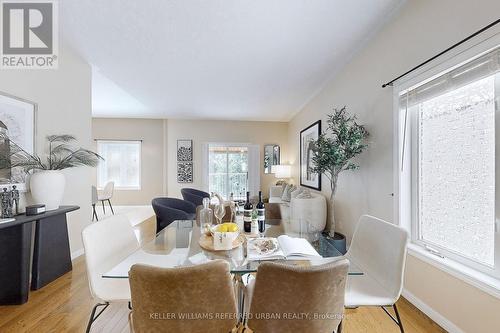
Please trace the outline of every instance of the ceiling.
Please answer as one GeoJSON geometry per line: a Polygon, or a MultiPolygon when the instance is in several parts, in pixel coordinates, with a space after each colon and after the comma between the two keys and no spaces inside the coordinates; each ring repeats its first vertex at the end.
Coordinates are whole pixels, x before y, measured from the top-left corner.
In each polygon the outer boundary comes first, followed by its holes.
{"type": "Polygon", "coordinates": [[[167,0],[105,0],[65,0],[60,2],[60,25],[64,41],[79,53],[93,67],[93,115],[97,117],[131,117],[225,119],[287,121],[302,108],[395,11],[404,0],[252,0],[167,0]]]}

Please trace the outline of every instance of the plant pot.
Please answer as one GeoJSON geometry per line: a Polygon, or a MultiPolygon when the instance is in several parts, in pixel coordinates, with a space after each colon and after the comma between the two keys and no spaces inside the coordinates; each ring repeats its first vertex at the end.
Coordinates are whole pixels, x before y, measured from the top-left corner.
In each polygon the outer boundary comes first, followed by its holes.
{"type": "Polygon", "coordinates": [[[34,204],[43,204],[46,206],[46,210],[53,210],[59,208],[63,198],[65,186],[65,176],[60,170],[44,170],[43,171],[39,171],[32,174],[29,181],[32,199],[34,204]]]}
{"type": "Polygon", "coordinates": [[[323,235],[322,240],[323,240],[334,246],[340,253],[344,254],[347,252],[346,249],[346,238],[343,234],[335,232],[334,237],[330,237],[328,233],[323,233],[323,235]]]}

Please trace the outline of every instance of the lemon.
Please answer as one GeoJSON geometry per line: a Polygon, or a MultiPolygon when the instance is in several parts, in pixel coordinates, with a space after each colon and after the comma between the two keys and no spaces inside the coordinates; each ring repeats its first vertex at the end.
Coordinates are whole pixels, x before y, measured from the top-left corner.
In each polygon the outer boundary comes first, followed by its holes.
{"type": "Polygon", "coordinates": [[[227,225],[223,224],[219,226],[218,229],[219,232],[228,232],[228,228],[227,225]]]}
{"type": "Polygon", "coordinates": [[[228,224],[227,228],[228,232],[234,232],[238,231],[238,227],[237,224],[233,223],[229,223],[231,224],[228,224]]]}

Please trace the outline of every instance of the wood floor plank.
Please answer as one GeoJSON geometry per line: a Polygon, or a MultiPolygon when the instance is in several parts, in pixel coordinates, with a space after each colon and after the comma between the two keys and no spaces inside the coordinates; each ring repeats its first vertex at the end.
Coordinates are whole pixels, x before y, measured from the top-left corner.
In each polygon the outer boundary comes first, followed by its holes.
{"type": "MultiPolygon", "coordinates": [[[[73,270],[41,289],[30,293],[28,303],[17,306],[0,306],[0,332],[11,333],[38,332],[36,333],[84,332],[93,306],[95,302],[91,297],[89,289],[84,258],[80,257],[73,262],[73,270]]],[[[399,329],[380,307],[362,307],[364,308],[350,309],[346,310],[344,333],[398,333],[399,329]]],[[[92,333],[130,333],[129,322],[130,311],[126,302],[117,304],[111,304],[96,321],[92,328],[92,333]]],[[[402,297],[398,302],[398,307],[407,333],[441,333],[445,331],[402,297]]],[[[149,239],[154,235],[154,220],[150,220],[135,227],[136,232],[142,241],[149,239]]]]}

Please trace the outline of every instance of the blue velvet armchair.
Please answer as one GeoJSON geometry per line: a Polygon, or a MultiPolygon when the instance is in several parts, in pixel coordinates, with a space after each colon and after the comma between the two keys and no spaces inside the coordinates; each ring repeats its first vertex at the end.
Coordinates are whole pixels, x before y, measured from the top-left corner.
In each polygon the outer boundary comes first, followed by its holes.
{"type": "Polygon", "coordinates": [[[185,201],[188,201],[192,203],[196,206],[198,206],[202,205],[203,198],[207,197],[208,199],[210,196],[210,194],[206,192],[191,188],[183,188],[182,190],[181,188],[181,193],[185,201]]]}
{"type": "Polygon", "coordinates": [[[157,233],[170,224],[176,220],[194,220],[196,217],[196,206],[190,202],[183,200],[175,198],[170,198],[167,197],[163,198],[156,198],[152,200],[152,205],[156,215],[156,231],[157,233]]]}

